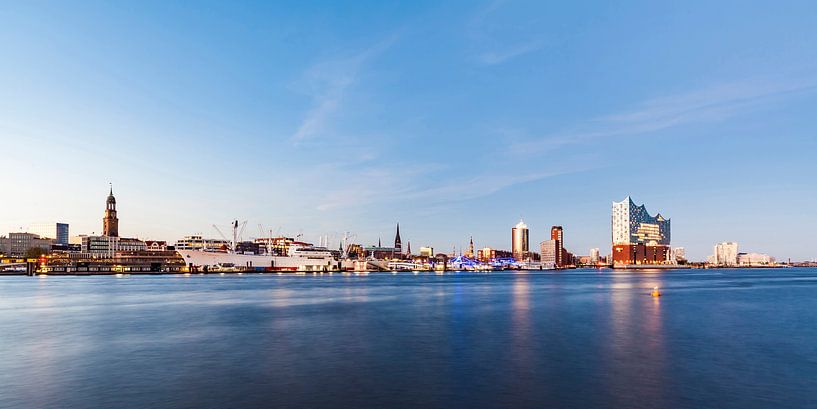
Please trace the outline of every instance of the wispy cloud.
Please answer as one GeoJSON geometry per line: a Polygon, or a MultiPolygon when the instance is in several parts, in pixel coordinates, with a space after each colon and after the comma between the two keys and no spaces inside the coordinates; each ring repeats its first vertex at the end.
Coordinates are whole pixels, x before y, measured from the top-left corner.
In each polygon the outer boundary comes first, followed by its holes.
{"type": "Polygon", "coordinates": [[[367,181],[352,187],[347,185],[343,188],[328,190],[317,208],[322,211],[359,206],[370,206],[377,203],[412,202],[423,203],[424,206],[434,203],[440,204],[471,200],[489,196],[517,185],[539,181],[558,176],[591,170],[593,165],[581,165],[570,167],[560,166],[558,171],[535,171],[522,173],[497,170],[486,170],[475,176],[468,178],[444,178],[442,174],[448,167],[441,165],[421,164],[407,167],[399,166],[390,169],[376,168],[366,168],[357,173],[357,180],[367,181]]]}
{"type": "Polygon", "coordinates": [[[456,180],[412,192],[404,195],[403,199],[416,199],[446,202],[468,200],[489,196],[517,185],[539,181],[549,178],[588,170],[588,167],[578,167],[580,168],[563,169],[556,171],[527,172],[523,174],[503,172],[489,172],[464,180],[456,180]]]}
{"type": "Polygon", "coordinates": [[[572,130],[547,135],[543,137],[514,142],[510,146],[511,153],[524,155],[537,154],[566,145],[602,138],[655,132],[670,128],[689,124],[724,120],[791,94],[817,89],[817,78],[777,81],[746,81],[723,84],[676,95],[667,96],[646,101],[631,111],[594,118],[578,125],[572,130]]]}
{"type": "Polygon", "coordinates": [[[514,58],[537,50],[542,47],[542,42],[538,40],[520,44],[515,46],[505,47],[500,50],[489,51],[485,52],[478,56],[478,60],[484,64],[489,65],[494,65],[503,63],[514,58]]]}
{"type": "Polygon", "coordinates": [[[365,65],[393,45],[398,36],[394,35],[350,57],[322,62],[311,67],[305,74],[306,92],[313,98],[313,106],[306,114],[298,128],[290,138],[296,144],[304,140],[315,136],[325,130],[327,122],[333,113],[338,110],[349,88],[357,82],[365,65]]]}
{"type": "Polygon", "coordinates": [[[515,58],[541,49],[545,42],[536,34],[532,34],[527,30],[521,28],[523,25],[516,21],[509,24],[499,24],[496,14],[502,9],[506,2],[505,0],[496,0],[487,3],[478,8],[467,22],[467,34],[474,39],[477,45],[482,51],[477,52],[476,59],[480,64],[493,65],[501,64],[515,58]],[[513,33],[512,37],[518,37],[513,40],[506,38],[513,33]],[[520,36],[519,30],[523,31],[520,36]]]}

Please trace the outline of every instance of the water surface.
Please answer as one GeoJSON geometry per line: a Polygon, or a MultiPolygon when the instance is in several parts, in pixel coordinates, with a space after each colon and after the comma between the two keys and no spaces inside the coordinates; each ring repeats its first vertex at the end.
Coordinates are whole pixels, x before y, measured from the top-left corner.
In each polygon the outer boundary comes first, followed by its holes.
{"type": "Polygon", "coordinates": [[[718,408],[817,407],[817,269],[723,270],[676,271],[655,273],[584,270],[535,273],[448,273],[291,276],[287,275],[75,277],[0,277],[0,407],[144,408],[149,407],[232,408],[251,407],[312,408],[399,407],[474,408],[527,407],[718,408]],[[660,286],[666,294],[658,300],[648,295],[651,287],[660,286]]]}

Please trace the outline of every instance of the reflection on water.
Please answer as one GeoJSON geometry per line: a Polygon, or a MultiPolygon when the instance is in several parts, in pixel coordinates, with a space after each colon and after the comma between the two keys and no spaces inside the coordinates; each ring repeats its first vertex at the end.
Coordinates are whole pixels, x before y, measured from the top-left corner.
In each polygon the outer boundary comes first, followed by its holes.
{"type": "Polygon", "coordinates": [[[0,278],[0,407],[213,407],[294,407],[298,408],[401,407],[568,407],[701,408],[808,407],[817,401],[817,316],[817,269],[689,271],[655,273],[582,271],[542,272],[378,274],[200,276],[0,278]],[[657,285],[665,294],[659,299],[648,294],[657,285]]]}

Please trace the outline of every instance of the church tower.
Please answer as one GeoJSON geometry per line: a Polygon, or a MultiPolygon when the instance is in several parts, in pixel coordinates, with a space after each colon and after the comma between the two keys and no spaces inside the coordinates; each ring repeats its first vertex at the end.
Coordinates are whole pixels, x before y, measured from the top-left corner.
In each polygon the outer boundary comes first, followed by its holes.
{"type": "Polygon", "coordinates": [[[111,185],[111,189],[106,201],[106,207],[103,220],[103,235],[105,236],[118,237],[118,221],[116,207],[116,201],[113,195],[111,185]]]}
{"type": "Polygon", "coordinates": [[[402,254],[402,245],[400,236],[399,223],[397,223],[397,228],[396,235],[394,243],[394,252],[398,254],[402,254]]]}

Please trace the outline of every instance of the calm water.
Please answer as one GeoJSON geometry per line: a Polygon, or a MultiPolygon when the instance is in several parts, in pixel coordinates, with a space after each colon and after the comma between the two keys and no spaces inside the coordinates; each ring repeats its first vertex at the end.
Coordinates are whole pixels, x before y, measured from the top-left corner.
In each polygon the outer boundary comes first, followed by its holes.
{"type": "Polygon", "coordinates": [[[504,273],[395,274],[300,276],[257,275],[209,276],[0,278],[0,407],[101,407],[110,408],[182,407],[201,408],[258,407],[324,408],[387,407],[489,408],[510,407],[734,408],[817,407],[817,269],[779,270],[701,270],[654,273],[575,271],[556,273],[504,273]],[[661,286],[666,296],[655,300],[647,294],[652,286],[661,286]]]}

